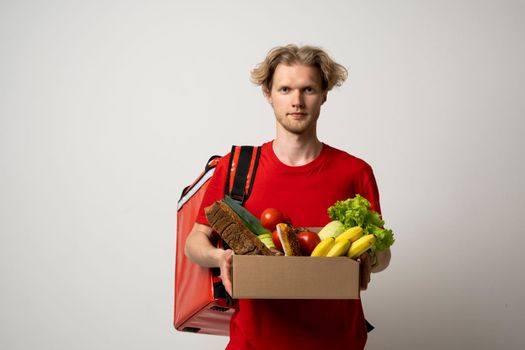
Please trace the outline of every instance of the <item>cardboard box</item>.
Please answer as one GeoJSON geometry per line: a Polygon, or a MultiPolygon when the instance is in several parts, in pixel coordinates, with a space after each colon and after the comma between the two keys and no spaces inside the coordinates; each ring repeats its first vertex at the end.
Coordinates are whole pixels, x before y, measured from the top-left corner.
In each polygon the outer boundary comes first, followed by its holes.
{"type": "Polygon", "coordinates": [[[267,299],[359,299],[359,263],[347,257],[321,257],[299,256],[282,256],[234,255],[232,277],[234,298],[267,299]]]}

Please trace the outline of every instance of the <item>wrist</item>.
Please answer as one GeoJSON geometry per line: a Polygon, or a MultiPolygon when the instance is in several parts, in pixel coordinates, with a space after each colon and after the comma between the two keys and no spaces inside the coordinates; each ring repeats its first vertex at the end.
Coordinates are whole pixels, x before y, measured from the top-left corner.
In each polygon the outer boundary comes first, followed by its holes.
{"type": "Polygon", "coordinates": [[[212,250],[213,259],[215,262],[215,266],[220,266],[220,264],[223,259],[224,253],[225,251],[221,248],[214,248],[213,252],[212,250]]]}
{"type": "Polygon", "coordinates": [[[217,266],[221,266],[225,261],[230,263],[231,259],[232,254],[233,256],[233,251],[230,249],[225,250],[222,248],[216,248],[214,252],[214,255],[217,266]]]}

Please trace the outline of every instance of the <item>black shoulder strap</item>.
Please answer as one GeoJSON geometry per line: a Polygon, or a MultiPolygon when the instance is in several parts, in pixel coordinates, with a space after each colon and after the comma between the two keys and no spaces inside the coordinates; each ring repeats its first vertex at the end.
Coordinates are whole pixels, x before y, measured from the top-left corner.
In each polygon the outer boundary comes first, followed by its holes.
{"type": "Polygon", "coordinates": [[[237,146],[233,145],[230,155],[230,159],[225,190],[225,194],[227,194],[242,205],[244,205],[251,192],[255,178],[258,162],[260,157],[261,147],[247,146],[237,146]]]}
{"type": "MultiPolygon", "coordinates": [[[[260,146],[256,147],[250,146],[237,146],[233,145],[231,150],[226,182],[225,187],[225,193],[242,205],[245,203],[251,193],[254,181],[261,150],[260,146]]],[[[221,281],[219,281],[214,284],[214,297],[226,299],[228,305],[230,306],[234,304],[232,297],[226,291],[221,281]]],[[[212,273],[215,277],[220,275],[220,268],[212,268],[212,273]]],[[[225,241],[221,239],[223,249],[228,249],[229,247],[225,241]]]]}

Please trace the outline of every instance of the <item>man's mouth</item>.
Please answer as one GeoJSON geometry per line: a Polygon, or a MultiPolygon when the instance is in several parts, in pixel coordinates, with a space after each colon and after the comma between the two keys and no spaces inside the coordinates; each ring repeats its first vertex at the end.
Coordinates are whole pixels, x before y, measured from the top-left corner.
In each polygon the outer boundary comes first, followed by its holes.
{"type": "Polygon", "coordinates": [[[294,117],[302,117],[307,115],[306,113],[302,112],[290,112],[292,113],[287,113],[290,115],[294,117]]]}

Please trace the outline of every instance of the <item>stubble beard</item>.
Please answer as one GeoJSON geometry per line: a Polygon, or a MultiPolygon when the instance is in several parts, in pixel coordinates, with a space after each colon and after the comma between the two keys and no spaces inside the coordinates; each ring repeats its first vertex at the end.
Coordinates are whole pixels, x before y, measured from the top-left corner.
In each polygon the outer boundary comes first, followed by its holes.
{"type": "Polygon", "coordinates": [[[280,117],[277,116],[277,121],[281,126],[284,129],[288,132],[297,135],[302,135],[309,131],[310,129],[314,128],[317,121],[318,117],[309,116],[305,119],[301,120],[294,120],[289,118],[288,116],[280,117]]]}

